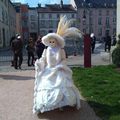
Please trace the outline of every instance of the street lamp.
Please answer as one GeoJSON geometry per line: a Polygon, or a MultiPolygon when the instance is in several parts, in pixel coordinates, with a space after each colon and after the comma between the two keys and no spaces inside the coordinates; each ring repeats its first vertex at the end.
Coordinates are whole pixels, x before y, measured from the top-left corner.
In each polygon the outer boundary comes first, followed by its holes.
{"type": "Polygon", "coordinates": [[[40,33],[39,28],[39,10],[38,13],[38,37],[39,35],[39,31],[40,33]]]}
{"type": "Polygon", "coordinates": [[[90,35],[91,31],[91,25],[90,27],[91,23],[90,14],[90,8],[89,10],[90,6],[90,3],[87,5],[86,1],[84,0],[84,5],[83,18],[83,23],[84,21],[86,26],[87,25],[85,28],[87,33],[90,35]],[[86,21],[87,19],[86,15],[88,14],[88,19],[89,17],[88,21],[88,25],[86,21]],[[87,14],[87,12],[88,12],[88,13],[87,14]],[[88,29],[88,30],[87,31],[87,29],[88,29]]]}
{"type": "Polygon", "coordinates": [[[38,16],[37,14],[38,20],[38,37],[40,33],[40,14],[39,10],[41,6],[41,4],[38,4],[38,9],[37,10],[38,16]]]}

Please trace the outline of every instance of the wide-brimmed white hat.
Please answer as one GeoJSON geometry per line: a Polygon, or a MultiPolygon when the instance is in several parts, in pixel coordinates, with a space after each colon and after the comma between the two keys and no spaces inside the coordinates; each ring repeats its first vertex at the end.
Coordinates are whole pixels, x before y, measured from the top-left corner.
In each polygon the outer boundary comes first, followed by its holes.
{"type": "Polygon", "coordinates": [[[42,37],[42,41],[44,45],[45,44],[47,46],[49,46],[50,42],[49,44],[49,40],[53,38],[54,39],[58,42],[58,44],[61,48],[65,46],[64,38],[59,35],[56,33],[48,33],[46,36],[42,37]]]}

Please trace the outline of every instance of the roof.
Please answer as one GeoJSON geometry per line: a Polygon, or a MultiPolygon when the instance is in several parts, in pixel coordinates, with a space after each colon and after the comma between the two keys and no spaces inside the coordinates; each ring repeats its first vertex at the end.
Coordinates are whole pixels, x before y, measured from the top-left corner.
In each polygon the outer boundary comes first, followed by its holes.
{"type": "Polygon", "coordinates": [[[117,0],[74,0],[77,7],[77,8],[86,7],[84,6],[88,7],[99,8],[116,8],[117,4],[117,0]]]}
{"type": "Polygon", "coordinates": [[[48,12],[76,12],[76,11],[73,7],[73,6],[69,4],[70,5],[62,5],[62,6],[59,4],[54,4],[50,5],[47,5],[44,7],[39,6],[38,8],[38,12],[45,12],[43,13],[48,12]]]}

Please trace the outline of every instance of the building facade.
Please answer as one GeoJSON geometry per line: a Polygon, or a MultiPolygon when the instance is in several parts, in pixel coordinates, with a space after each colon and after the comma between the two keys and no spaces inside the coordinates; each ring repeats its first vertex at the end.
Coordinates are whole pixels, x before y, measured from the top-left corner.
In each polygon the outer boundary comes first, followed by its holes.
{"type": "Polygon", "coordinates": [[[120,8],[120,0],[117,0],[117,37],[119,33],[120,35],[120,12],[119,14],[120,8]]]}
{"type": "Polygon", "coordinates": [[[13,3],[14,7],[16,10],[16,33],[21,35],[22,39],[24,43],[25,44],[26,44],[29,38],[29,25],[28,14],[28,10],[29,6],[26,4],[17,3],[13,3]]]}
{"type": "Polygon", "coordinates": [[[29,38],[29,27],[28,14],[28,10],[29,6],[26,4],[21,4],[21,15],[22,29],[22,38],[24,42],[24,44],[26,44],[29,38]]]}
{"type": "Polygon", "coordinates": [[[29,25],[29,37],[32,37],[34,40],[35,42],[38,36],[38,17],[37,8],[35,7],[36,8],[32,7],[29,7],[28,15],[29,25]]]}
{"type": "Polygon", "coordinates": [[[37,9],[38,9],[38,34],[42,36],[48,33],[52,32],[56,32],[56,29],[58,25],[59,20],[61,15],[66,15],[69,20],[71,18],[76,20],[77,14],[77,13],[72,6],[73,5],[64,5],[62,1],[61,0],[61,4],[46,5],[45,7],[41,7],[40,4],[37,9]]]}
{"type": "Polygon", "coordinates": [[[110,33],[108,34],[112,36],[112,35],[116,34],[116,0],[102,0],[98,1],[92,0],[71,0],[71,2],[76,9],[77,7],[77,18],[80,30],[84,32],[85,33],[94,33],[98,40],[103,40],[104,37],[106,33],[110,33]]]}
{"type": "Polygon", "coordinates": [[[1,49],[3,47],[8,47],[10,43],[10,38],[15,35],[15,30],[16,24],[15,20],[16,21],[15,11],[14,7],[10,1],[11,0],[0,0],[0,45],[1,49]]]}

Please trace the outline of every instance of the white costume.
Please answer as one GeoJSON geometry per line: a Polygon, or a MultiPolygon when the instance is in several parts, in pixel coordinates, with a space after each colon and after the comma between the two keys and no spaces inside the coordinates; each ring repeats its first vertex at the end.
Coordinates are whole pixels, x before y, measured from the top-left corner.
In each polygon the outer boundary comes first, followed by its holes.
{"type": "Polygon", "coordinates": [[[66,59],[64,49],[61,48],[64,47],[64,39],[57,34],[55,33],[49,33],[49,34],[43,37],[42,40],[43,43],[48,46],[48,48],[44,50],[42,57],[43,58],[41,58],[35,62],[35,71],[36,69],[35,78],[35,86],[34,91],[35,89],[34,96],[34,101],[33,112],[43,112],[48,111],[65,106],[76,106],[78,110],[80,107],[80,95],[78,90],[75,86],[72,79],[72,72],[70,68],[66,66],[66,59]],[[49,44],[49,37],[55,38],[55,40],[57,40],[59,44],[59,46],[55,47],[50,47],[49,44]]]}

